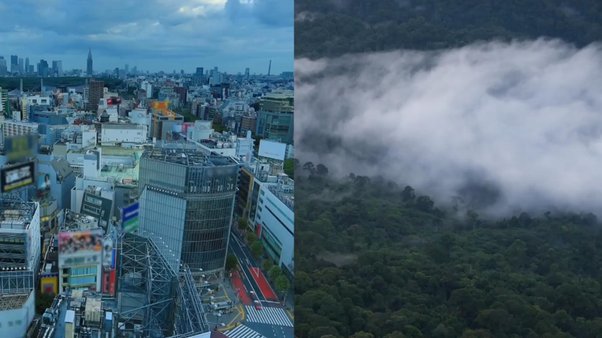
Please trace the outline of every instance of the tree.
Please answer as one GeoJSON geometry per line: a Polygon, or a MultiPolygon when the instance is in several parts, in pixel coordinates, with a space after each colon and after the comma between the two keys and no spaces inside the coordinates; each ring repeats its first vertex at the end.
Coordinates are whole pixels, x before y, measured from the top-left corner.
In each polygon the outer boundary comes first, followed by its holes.
{"type": "Polygon", "coordinates": [[[250,245],[251,252],[256,259],[260,257],[263,253],[263,247],[260,241],[255,241],[250,245]]]}
{"type": "Polygon", "coordinates": [[[270,271],[270,270],[274,265],[270,257],[262,262],[262,266],[265,271],[270,271]]]}
{"type": "Polygon", "coordinates": [[[258,239],[257,235],[253,232],[248,232],[246,236],[246,239],[249,244],[250,245],[251,245],[257,241],[258,239]]]}
{"type": "Polygon", "coordinates": [[[238,260],[236,256],[231,254],[230,253],[227,257],[226,262],[226,270],[229,271],[230,271],[236,268],[238,264],[238,260]]]}
{"type": "Polygon", "coordinates": [[[282,271],[280,267],[275,265],[269,270],[268,275],[269,273],[269,277],[272,281],[276,281],[278,277],[279,277],[282,275],[282,271]]]}
{"type": "Polygon", "coordinates": [[[286,174],[290,177],[294,177],[294,173],[296,165],[295,166],[295,161],[296,159],[289,158],[284,161],[283,169],[285,173],[286,174]]]}
{"type": "Polygon", "coordinates": [[[247,219],[243,218],[239,218],[238,221],[238,227],[240,230],[244,230],[248,228],[248,223],[247,219]]]}
{"type": "Polygon", "coordinates": [[[39,315],[43,314],[46,309],[51,307],[55,296],[51,294],[49,294],[37,292],[36,301],[36,311],[39,315]]]}
{"type": "Polygon", "coordinates": [[[322,164],[318,164],[316,167],[316,174],[320,176],[327,176],[328,174],[328,168],[322,164]]]}
{"type": "Polygon", "coordinates": [[[315,167],[313,163],[314,162],[308,161],[310,162],[306,162],[303,166],[303,170],[307,171],[310,174],[308,175],[313,175],[315,172],[315,167]]]}
{"type": "Polygon", "coordinates": [[[407,186],[403,189],[402,194],[402,200],[405,202],[410,202],[414,200],[416,196],[415,197],[415,192],[413,188],[411,186],[407,186]]]}
{"type": "Polygon", "coordinates": [[[277,292],[282,293],[284,293],[288,291],[290,287],[290,283],[288,279],[285,275],[280,275],[275,281],[275,286],[277,290],[277,292]]]}

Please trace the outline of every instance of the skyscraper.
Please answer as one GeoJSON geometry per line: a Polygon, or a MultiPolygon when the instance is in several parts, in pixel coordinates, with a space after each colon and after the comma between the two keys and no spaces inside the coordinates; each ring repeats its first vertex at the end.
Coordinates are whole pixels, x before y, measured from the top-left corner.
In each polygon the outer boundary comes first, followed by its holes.
{"type": "Polygon", "coordinates": [[[25,73],[30,73],[30,64],[29,59],[27,56],[25,59],[25,73]]]}
{"type": "Polygon", "coordinates": [[[59,77],[62,76],[62,61],[60,60],[53,60],[52,63],[52,75],[55,76],[59,77]]]}
{"type": "Polygon", "coordinates": [[[89,49],[89,51],[87,59],[87,74],[88,76],[92,76],[93,74],[93,61],[91,51],[91,49],[89,49]]]}
{"type": "Polygon", "coordinates": [[[169,264],[177,272],[181,263],[188,264],[193,274],[220,273],[224,270],[236,191],[239,164],[233,159],[216,155],[207,155],[192,150],[178,149],[156,148],[145,151],[140,161],[140,228],[141,234],[153,238],[169,264]]]}
{"type": "Polygon", "coordinates": [[[100,98],[102,98],[104,93],[104,82],[102,81],[91,80],[89,83],[89,89],[88,104],[87,109],[93,112],[97,112],[100,98]]]}
{"type": "Polygon", "coordinates": [[[11,55],[11,65],[10,69],[11,73],[17,73],[18,71],[18,56],[16,55],[11,55]]]}
{"type": "Polygon", "coordinates": [[[18,61],[18,70],[19,74],[23,74],[25,72],[24,69],[24,60],[23,58],[19,58],[18,61]]]}
{"type": "Polygon", "coordinates": [[[7,65],[6,61],[3,56],[0,56],[0,75],[5,75],[7,72],[7,65]]]}
{"type": "Polygon", "coordinates": [[[49,66],[47,61],[43,59],[42,58],[38,64],[38,75],[41,77],[47,77],[49,72],[49,66]]]}

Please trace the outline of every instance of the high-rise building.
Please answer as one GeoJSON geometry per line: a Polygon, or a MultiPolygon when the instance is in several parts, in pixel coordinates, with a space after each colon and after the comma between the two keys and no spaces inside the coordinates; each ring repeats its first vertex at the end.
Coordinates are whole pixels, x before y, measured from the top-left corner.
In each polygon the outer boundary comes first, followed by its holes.
{"type": "Polygon", "coordinates": [[[6,74],[8,70],[6,61],[3,56],[0,56],[0,76],[2,76],[6,74]]]}
{"type": "Polygon", "coordinates": [[[13,74],[18,72],[18,56],[16,55],[11,55],[11,65],[10,70],[13,74]]]}
{"type": "Polygon", "coordinates": [[[140,233],[153,239],[169,264],[175,271],[179,271],[180,264],[187,264],[195,275],[223,272],[226,258],[236,192],[239,165],[233,158],[216,155],[207,155],[193,150],[173,149],[163,147],[145,151],[140,161],[139,188],[141,192],[140,203],[140,233]]]}
{"type": "Polygon", "coordinates": [[[27,56],[25,59],[25,73],[30,73],[30,64],[29,59],[27,56]]]}
{"type": "Polygon", "coordinates": [[[104,81],[90,80],[88,87],[89,87],[88,94],[88,105],[87,109],[95,113],[98,109],[99,101],[103,96],[104,92],[104,81]]]}
{"type": "Polygon", "coordinates": [[[91,49],[89,49],[89,51],[87,59],[87,70],[86,74],[89,76],[92,76],[93,74],[93,61],[91,51],[91,49]]]}
{"type": "Polygon", "coordinates": [[[293,144],[294,95],[291,91],[276,91],[266,95],[260,102],[260,109],[257,114],[256,135],[263,138],[269,139],[288,144],[293,144]]]}
{"type": "Polygon", "coordinates": [[[2,287],[2,300],[0,308],[0,336],[5,337],[22,337],[35,316],[35,276],[37,272],[40,259],[40,209],[38,203],[4,200],[0,200],[0,279],[2,287]]]}
{"type": "Polygon", "coordinates": [[[19,58],[18,61],[18,68],[19,74],[23,74],[25,72],[24,67],[24,60],[23,58],[19,58]]]}
{"type": "Polygon", "coordinates": [[[250,70],[247,66],[247,68],[245,68],[245,79],[247,79],[248,80],[250,76],[250,70]]]}
{"type": "Polygon", "coordinates": [[[53,60],[52,63],[52,76],[58,77],[62,76],[62,61],[60,60],[53,60]]]}
{"type": "Polygon", "coordinates": [[[42,58],[38,64],[38,75],[41,77],[47,77],[49,73],[49,66],[47,61],[43,59],[42,58]]]}

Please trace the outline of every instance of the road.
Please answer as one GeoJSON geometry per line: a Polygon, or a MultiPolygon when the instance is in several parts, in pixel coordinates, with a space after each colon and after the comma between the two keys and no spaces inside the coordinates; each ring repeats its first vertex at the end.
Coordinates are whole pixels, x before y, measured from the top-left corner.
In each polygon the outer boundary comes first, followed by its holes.
{"type": "Polygon", "coordinates": [[[242,272],[243,282],[248,291],[254,291],[261,303],[266,305],[271,304],[277,304],[279,303],[267,300],[261,292],[259,287],[253,278],[249,269],[251,267],[259,267],[246,246],[233,230],[231,233],[230,247],[232,251],[238,259],[240,267],[242,272]]]}
{"type": "Polygon", "coordinates": [[[249,268],[259,266],[242,240],[232,230],[230,241],[230,250],[238,258],[242,280],[248,291],[252,291],[256,294],[262,305],[262,310],[256,310],[253,305],[243,306],[245,313],[245,319],[240,327],[226,334],[230,337],[236,338],[245,337],[250,334],[251,330],[267,338],[294,338],[294,333],[293,324],[283,308],[281,307],[279,302],[268,301],[261,292],[259,287],[251,275],[249,268]]]}

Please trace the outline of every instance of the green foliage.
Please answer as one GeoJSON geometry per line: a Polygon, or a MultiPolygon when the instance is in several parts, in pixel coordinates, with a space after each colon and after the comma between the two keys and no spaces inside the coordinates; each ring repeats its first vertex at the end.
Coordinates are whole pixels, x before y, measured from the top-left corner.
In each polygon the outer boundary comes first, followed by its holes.
{"type": "Polygon", "coordinates": [[[286,159],[284,162],[283,168],[285,173],[290,177],[294,177],[295,163],[295,159],[291,159],[286,159]]]}
{"type": "Polygon", "coordinates": [[[248,223],[247,219],[243,218],[239,218],[238,221],[238,228],[241,230],[246,230],[248,227],[248,223]]]}
{"type": "Polygon", "coordinates": [[[282,276],[283,273],[280,267],[278,266],[274,266],[268,271],[269,277],[272,281],[276,281],[278,278],[278,277],[282,276]]]}
{"type": "Polygon", "coordinates": [[[280,293],[284,293],[288,291],[290,287],[290,283],[287,277],[283,275],[281,275],[276,278],[275,283],[276,291],[280,293]]]}
{"type": "Polygon", "coordinates": [[[263,247],[260,241],[255,241],[251,244],[250,249],[252,254],[255,258],[259,258],[263,253],[263,247]]]}
{"type": "Polygon", "coordinates": [[[43,314],[46,309],[52,306],[52,302],[53,302],[55,296],[44,293],[36,292],[36,313],[40,315],[43,314]]]}
{"type": "Polygon", "coordinates": [[[347,53],[403,49],[432,50],[460,46],[473,42],[487,40],[534,39],[543,36],[560,38],[581,47],[602,38],[602,2],[595,0],[572,2],[554,0],[532,1],[468,1],[406,0],[386,0],[372,1],[356,0],[334,1],[299,0],[295,2],[296,15],[307,19],[295,21],[295,56],[313,58],[337,56],[347,53]]]}
{"type": "Polygon", "coordinates": [[[248,232],[246,235],[246,239],[249,244],[250,245],[251,245],[255,242],[259,240],[258,239],[257,235],[253,232],[248,232]]]}
{"type": "Polygon", "coordinates": [[[226,259],[226,270],[230,271],[234,269],[238,266],[238,260],[236,256],[231,254],[229,254],[226,259]]]}
{"type": "Polygon", "coordinates": [[[474,212],[443,210],[436,206],[430,197],[416,193],[410,186],[404,188],[380,178],[351,175],[343,181],[323,176],[319,179],[304,179],[296,187],[296,251],[303,254],[297,254],[295,287],[296,297],[296,328],[298,337],[319,337],[330,334],[339,337],[361,336],[366,334],[381,337],[595,337],[602,324],[602,232],[595,217],[590,214],[545,214],[541,218],[525,213],[504,219],[490,220],[474,212]],[[348,256],[354,259],[341,260],[348,256]]]}
{"type": "Polygon", "coordinates": [[[274,265],[271,259],[272,258],[267,258],[269,259],[265,259],[262,263],[262,268],[266,271],[270,271],[274,265]]]}

